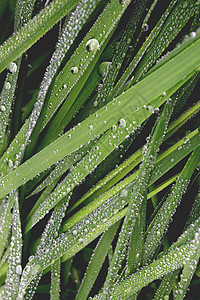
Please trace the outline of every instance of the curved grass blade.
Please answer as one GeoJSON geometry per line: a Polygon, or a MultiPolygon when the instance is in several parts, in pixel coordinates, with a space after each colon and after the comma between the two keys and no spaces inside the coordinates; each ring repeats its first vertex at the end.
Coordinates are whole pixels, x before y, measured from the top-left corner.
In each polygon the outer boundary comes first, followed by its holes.
{"type": "Polygon", "coordinates": [[[22,54],[36,42],[40,38],[49,30],[77,4],[79,0],[71,1],[69,0],[65,1],[61,0],[57,0],[52,2],[43,10],[18,31],[18,32],[5,42],[0,48],[0,58],[1,56],[0,65],[0,73],[9,65],[9,63],[13,61],[22,54]]]}
{"type": "Polygon", "coordinates": [[[123,31],[122,35],[119,42],[117,43],[114,55],[112,60],[107,66],[107,70],[103,70],[105,79],[104,77],[100,90],[97,95],[96,99],[93,100],[95,104],[95,108],[91,111],[93,112],[105,105],[109,100],[108,96],[112,89],[120,69],[130,45],[131,41],[141,17],[143,14],[145,10],[146,0],[142,0],[144,1],[137,1],[133,11],[130,17],[126,26],[123,31]]]}
{"type": "Polygon", "coordinates": [[[10,250],[8,260],[8,269],[5,286],[4,291],[3,299],[6,300],[13,300],[17,298],[18,291],[20,279],[20,276],[22,272],[21,260],[22,248],[22,238],[21,225],[19,212],[18,201],[18,197],[17,193],[15,193],[14,198],[14,208],[13,212],[12,229],[12,236],[10,246],[10,250]]]}
{"type": "Polygon", "coordinates": [[[144,264],[150,262],[154,253],[159,244],[160,241],[169,223],[171,218],[173,215],[184,192],[195,169],[199,163],[200,155],[200,147],[197,147],[193,152],[183,169],[175,184],[172,188],[171,192],[165,202],[148,228],[144,251],[144,264]]]}
{"type": "MultiPolygon", "coordinates": [[[[200,63],[199,58],[195,51],[198,53],[200,40],[196,39],[192,47],[189,47],[179,55],[171,61],[134,86],[125,93],[117,98],[118,105],[116,105],[116,100],[114,100],[107,105],[107,111],[104,107],[98,111],[98,116],[94,114],[77,126],[69,131],[50,145],[45,148],[1,180],[1,198],[8,193],[10,189],[16,188],[47,168],[62,158],[89,141],[97,135],[100,134],[108,129],[113,125],[122,117],[128,117],[138,106],[138,99],[142,108],[145,103],[147,98],[149,102],[156,99],[160,105],[169,96],[182,85],[192,76],[191,72],[197,68],[200,63]],[[146,98],[142,99],[138,95],[138,90],[142,90],[143,96],[146,98]],[[123,111],[119,109],[119,102],[123,104],[123,111]],[[166,98],[161,96],[163,90],[166,91],[166,98]],[[88,131],[89,125],[92,125],[92,129],[88,131]],[[16,177],[16,171],[19,175],[16,177]],[[78,135],[79,140],[76,139],[78,135]],[[110,113],[112,110],[112,116],[110,113]],[[107,123],[104,123],[105,119],[107,123]],[[66,149],[66,143],[68,147],[66,149]],[[69,137],[70,133],[71,140],[69,137]],[[174,85],[172,89],[172,84],[174,85]],[[185,82],[183,79],[184,76],[185,82]]],[[[1,160],[4,162],[4,155],[1,160]]]]}
{"type": "Polygon", "coordinates": [[[107,255],[110,248],[110,246],[115,235],[118,227],[119,226],[119,222],[117,222],[106,231],[99,240],[97,245],[95,249],[94,250],[93,254],[87,268],[85,275],[83,279],[80,287],[75,299],[78,300],[86,300],[96,280],[101,268],[106,256],[107,255]]]}

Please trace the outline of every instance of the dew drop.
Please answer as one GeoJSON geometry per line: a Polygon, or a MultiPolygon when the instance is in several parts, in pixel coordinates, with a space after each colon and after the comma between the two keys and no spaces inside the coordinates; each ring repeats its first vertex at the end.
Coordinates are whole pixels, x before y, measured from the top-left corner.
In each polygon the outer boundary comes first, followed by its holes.
{"type": "Polygon", "coordinates": [[[129,192],[125,189],[120,192],[120,197],[125,198],[123,197],[127,197],[128,193],[129,192]]]}
{"type": "Polygon", "coordinates": [[[164,93],[163,91],[161,96],[164,97],[166,96],[166,92],[164,90],[164,93]]]}
{"type": "Polygon", "coordinates": [[[108,61],[105,61],[103,62],[99,65],[99,72],[100,76],[105,77],[107,73],[109,65],[112,63],[108,61]]]}
{"type": "Polygon", "coordinates": [[[16,268],[16,274],[21,275],[22,273],[22,266],[21,265],[17,265],[16,268]]]}
{"type": "Polygon", "coordinates": [[[148,24],[144,24],[143,29],[143,31],[146,31],[144,32],[148,31],[149,27],[148,24]]]}
{"type": "Polygon", "coordinates": [[[192,38],[195,38],[196,36],[196,32],[191,32],[190,34],[192,38]]]}
{"type": "Polygon", "coordinates": [[[71,68],[71,73],[73,74],[77,74],[78,72],[78,67],[75,66],[71,68]]]}
{"type": "Polygon", "coordinates": [[[4,87],[7,91],[8,90],[12,87],[11,86],[10,82],[6,82],[4,85],[4,87]]]}
{"type": "Polygon", "coordinates": [[[151,112],[153,112],[154,111],[154,107],[150,105],[148,107],[148,111],[151,112]]]}
{"type": "Polygon", "coordinates": [[[4,105],[2,105],[1,104],[0,109],[3,113],[4,111],[5,113],[6,109],[4,105]]]}
{"type": "Polygon", "coordinates": [[[123,128],[126,127],[126,123],[125,119],[120,119],[119,124],[119,126],[123,128]]]}
{"type": "Polygon", "coordinates": [[[86,47],[89,52],[94,51],[96,51],[99,47],[99,43],[97,39],[91,39],[87,41],[86,46],[86,47]]]}
{"type": "Polygon", "coordinates": [[[11,62],[9,66],[7,67],[8,69],[11,73],[15,73],[17,71],[17,67],[16,63],[12,62],[11,62]]]}
{"type": "Polygon", "coordinates": [[[10,158],[8,161],[8,165],[9,167],[13,167],[13,162],[10,158]]]}

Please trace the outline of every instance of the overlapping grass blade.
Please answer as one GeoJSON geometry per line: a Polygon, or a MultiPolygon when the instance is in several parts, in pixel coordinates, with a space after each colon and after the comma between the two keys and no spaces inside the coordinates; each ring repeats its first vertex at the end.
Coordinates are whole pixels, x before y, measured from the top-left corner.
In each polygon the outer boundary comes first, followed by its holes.
{"type": "Polygon", "coordinates": [[[99,241],[95,249],[88,265],[85,275],[83,279],[80,287],[75,299],[78,300],[86,300],[96,280],[101,268],[106,256],[108,253],[111,244],[116,232],[119,225],[119,222],[117,222],[105,232],[99,240],[99,241]]]}
{"type": "MultiPolygon", "coordinates": [[[[130,200],[127,213],[123,223],[121,231],[117,243],[113,257],[112,263],[108,271],[108,275],[104,284],[103,292],[101,295],[101,299],[107,299],[108,295],[112,295],[111,287],[118,279],[121,264],[124,258],[126,253],[126,249],[129,245],[129,239],[134,232],[132,231],[142,204],[146,193],[146,189],[156,160],[157,155],[168,125],[175,101],[168,99],[165,105],[161,115],[158,119],[152,131],[144,153],[143,160],[138,173],[135,184],[133,188],[130,196],[130,200]]],[[[129,275],[132,266],[127,266],[129,270],[127,270],[129,275]]],[[[128,255],[132,255],[130,253],[130,247],[128,250],[128,255]]]]}
{"type": "Polygon", "coordinates": [[[145,244],[144,255],[144,264],[151,261],[153,255],[169,223],[171,218],[175,212],[179,202],[184,192],[195,169],[199,163],[200,155],[200,147],[197,147],[194,151],[184,167],[177,180],[175,185],[172,188],[171,192],[149,227],[147,233],[145,244]]]}
{"type": "Polygon", "coordinates": [[[48,6],[37,15],[24,26],[14,35],[3,44],[0,48],[0,58],[1,56],[0,65],[0,73],[9,65],[9,63],[13,61],[22,54],[29,48],[47,32],[53,26],[71,10],[78,2],[78,0],[74,1],[70,1],[56,0],[48,5],[48,6]]]}
{"type": "MultiPolygon", "coordinates": [[[[21,63],[21,57],[19,57],[16,61],[11,63],[8,67],[9,71],[5,80],[3,89],[1,93],[0,102],[1,113],[0,116],[0,133],[1,131],[0,140],[0,152],[1,154],[4,150],[5,135],[9,120],[10,113],[11,107],[13,103],[16,86],[17,81],[20,67],[21,63]]],[[[30,0],[27,6],[27,2],[19,1],[16,2],[15,17],[15,27],[14,25],[15,32],[26,23],[30,20],[32,13],[35,1],[36,0],[30,0]]],[[[11,160],[9,164],[12,164],[11,160]]]]}
{"type": "MultiPolygon", "coordinates": [[[[98,116],[94,114],[51,144],[23,164],[4,178],[2,179],[3,183],[1,181],[1,198],[8,193],[10,189],[16,188],[47,168],[62,158],[89,141],[95,136],[104,132],[117,122],[122,117],[128,117],[138,106],[138,99],[140,104],[140,108],[147,104],[146,99],[150,102],[157,99],[158,106],[162,104],[167,97],[168,97],[191,77],[193,72],[200,64],[199,58],[195,51],[198,53],[199,45],[199,41],[197,38],[192,47],[187,48],[173,59],[154,72],[136,85],[129,89],[127,92],[111,102],[107,106],[107,111],[103,108],[98,111],[98,116]],[[141,89],[144,98],[142,100],[138,93],[141,89]],[[123,110],[119,110],[119,102],[123,104],[123,110]],[[166,98],[161,96],[163,92],[163,90],[166,91],[166,98]],[[112,107],[112,115],[109,113],[112,107]],[[88,127],[92,125],[92,130],[88,127]],[[108,122],[105,125],[104,121],[108,122]],[[80,139],[77,140],[77,135],[80,139]],[[16,178],[16,171],[18,175],[16,178]],[[69,137],[70,133],[71,140],[69,137]]],[[[2,161],[4,162],[4,157],[2,157],[2,161]]]]}
{"type": "MultiPolygon", "coordinates": [[[[117,26],[118,20],[122,15],[126,8],[130,2],[130,0],[126,0],[122,6],[118,0],[112,0],[105,8],[87,35],[80,44],[70,59],[57,77],[49,99],[47,107],[45,111],[45,117],[43,121],[42,127],[44,128],[47,123],[51,118],[55,112],[65,99],[67,95],[78,82],[80,83],[73,91],[77,96],[80,91],[80,87],[83,85],[90,74],[93,68],[92,62],[99,56],[106,41],[108,42],[108,37],[113,30],[117,26]],[[115,16],[113,16],[110,12],[115,10],[115,16]],[[102,34],[102,27],[104,27],[104,34],[102,34]],[[79,89],[77,92],[76,93],[76,89],[79,89]],[[105,19],[107,21],[105,24],[105,19]]],[[[65,108],[65,114],[69,110],[73,103],[75,97],[67,97],[65,108]]],[[[51,137],[53,129],[55,125],[51,125],[51,129],[47,133],[45,139],[51,137]]]]}
{"type": "MultiPolygon", "coordinates": [[[[199,134],[198,129],[188,136],[180,141],[164,152],[158,156],[149,184],[149,186],[164,175],[169,170],[175,166],[178,162],[184,158],[196,148],[198,147],[200,142],[198,134],[199,134]],[[187,138],[187,143],[184,142],[187,138]]],[[[105,189],[98,193],[94,193],[90,199],[90,196],[85,198],[83,195],[83,200],[88,199],[87,201],[92,203],[88,204],[67,220],[64,224],[63,228],[66,230],[72,226],[77,222],[81,220],[107,200],[109,199],[118,193],[123,189],[127,187],[133,182],[135,182],[138,172],[138,170],[131,175],[120,182],[116,185],[109,189],[109,185],[106,186],[105,191],[107,192],[103,193],[105,189]]],[[[137,159],[135,162],[135,154],[133,154],[124,164],[126,172],[123,173],[118,176],[118,180],[116,182],[121,179],[130,171],[141,161],[141,156],[139,162],[137,159]]],[[[153,195],[164,189],[167,186],[174,182],[177,176],[177,174],[171,178],[167,181],[157,187],[147,195],[148,200],[153,195]]],[[[127,201],[122,204],[119,197],[119,202],[121,203],[121,207],[123,207],[127,201]]],[[[108,177],[112,178],[113,171],[108,177]]],[[[139,150],[136,154],[141,155],[139,150]]],[[[73,206],[76,207],[76,205],[73,206]]]]}
{"type": "MultiPolygon", "coordinates": [[[[170,252],[146,267],[135,273],[120,283],[115,285],[110,299],[116,300],[121,299],[126,299],[133,294],[140,290],[145,286],[151,282],[170,272],[171,272],[183,266],[190,250],[192,243],[188,243],[173,251],[170,252]]],[[[98,296],[92,299],[101,299],[98,296]]]]}
{"type": "Polygon", "coordinates": [[[34,104],[34,108],[30,116],[16,136],[10,146],[5,153],[1,160],[1,170],[2,174],[6,174],[8,172],[7,161],[8,158],[12,162],[12,166],[18,166],[21,162],[25,148],[29,142],[29,139],[35,126],[37,120],[39,116],[48,90],[53,78],[57,71],[66,53],[75,39],[91,11],[96,7],[97,2],[96,0],[90,8],[90,0],[87,1],[81,1],[74,12],[70,16],[65,25],[59,39],[54,52],[51,58],[50,63],[45,73],[42,81],[40,85],[40,90],[39,90],[36,103],[34,104]],[[80,16],[81,13],[82,18],[78,25],[76,24],[77,20],[80,16]],[[73,35],[70,30],[71,26],[74,28],[73,35]]]}

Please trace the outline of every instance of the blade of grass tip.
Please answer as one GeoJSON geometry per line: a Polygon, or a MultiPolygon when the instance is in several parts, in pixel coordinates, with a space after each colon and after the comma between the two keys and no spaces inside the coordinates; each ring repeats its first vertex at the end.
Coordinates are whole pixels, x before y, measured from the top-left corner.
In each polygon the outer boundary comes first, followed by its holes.
{"type": "MultiPolygon", "coordinates": [[[[143,287],[164,275],[177,269],[183,266],[188,255],[192,243],[189,243],[165,255],[148,266],[137,272],[132,275],[118,284],[115,284],[113,290],[112,294],[109,298],[113,300],[123,299],[127,299],[127,298],[143,288],[143,287]]],[[[101,294],[100,297],[95,297],[92,299],[101,299],[101,294]]]]}
{"type": "Polygon", "coordinates": [[[156,159],[158,150],[166,131],[167,127],[173,108],[174,102],[170,99],[166,103],[162,113],[155,126],[151,134],[150,140],[147,145],[142,164],[140,168],[132,198],[129,204],[128,211],[123,224],[115,250],[112,263],[108,271],[108,274],[104,286],[103,294],[101,295],[101,299],[106,299],[108,295],[112,294],[112,289],[110,292],[111,285],[117,281],[119,266],[124,257],[126,248],[125,245],[127,245],[129,238],[132,233],[132,229],[135,222],[135,218],[138,214],[140,208],[143,201],[148,182],[156,159]],[[134,213],[132,212],[134,208],[134,213]]]}
{"type": "Polygon", "coordinates": [[[57,259],[51,266],[51,282],[50,299],[53,300],[59,300],[60,298],[60,272],[61,264],[60,259],[57,259]]]}
{"type": "MultiPolygon", "coordinates": [[[[4,145],[6,130],[8,125],[11,108],[13,103],[16,86],[17,81],[20,67],[21,63],[21,57],[19,57],[15,62],[11,62],[8,66],[9,73],[7,74],[1,94],[0,99],[0,111],[1,109],[0,118],[0,133],[1,131],[0,140],[0,155],[4,149],[4,145]]],[[[32,13],[35,1],[35,0],[28,1],[30,2],[18,1],[16,3],[15,13],[14,32],[15,32],[26,23],[30,20],[32,13]]],[[[12,167],[12,162],[10,159],[10,166],[7,167],[12,167]]]]}
{"type": "Polygon", "coordinates": [[[82,27],[82,22],[80,22],[79,27],[76,23],[76,19],[80,19],[79,16],[80,12],[82,13],[85,6],[87,7],[89,1],[85,4],[84,0],[79,6],[78,4],[76,11],[72,14],[64,28],[62,34],[59,39],[49,65],[46,71],[43,79],[41,83],[36,103],[35,102],[34,108],[30,116],[14,139],[3,158],[4,163],[1,166],[1,170],[3,173],[7,173],[7,164],[5,167],[5,160],[7,156],[14,161],[17,156],[17,160],[13,166],[17,166],[21,161],[25,148],[29,142],[29,139],[35,126],[37,120],[42,108],[48,89],[56,72],[62,61],[67,51],[82,27]],[[73,25],[74,31],[69,30],[69,25],[73,25]]]}
{"type": "Polygon", "coordinates": [[[193,152],[185,165],[178,178],[175,185],[172,187],[171,191],[163,205],[160,209],[156,216],[149,226],[149,228],[145,243],[144,256],[144,264],[149,262],[151,260],[154,253],[159,244],[162,237],[179,203],[181,198],[185,191],[188,185],[190,179],[195,169],[199,163],[200,153],[200,147],[197,147],[193,152]]]}
{"type": "Polygon", "coordinates": [[[15,194],[11,193],[4,199],[1,205],[1,212],[0,233],[1,231],[0,240],[0,258],[2,255],[4,250],[5,244],[7,240],[10,229],[12,217],[11,210],[13,206],[14,199],[14,195],[15,194]]]}
{"type": "Polygon", "coordinates": [[[78,300],[86,300],[95,282],[100,271],[107,254],[110,248],[112,242],[115,235],[120,222],[119,221],[116,223],[105,232],[99,240],[90,260],[85,274],[78,292],[75,299],[78,300]]]}
{"type": "Polygon", "coordinates": [[[150,67],[155,62],[170,43],[177,35],[184,26],[193,15],[194,15],[196,7],[196,1],[193,2],[189,1],[182,0],[180,1],[175,1],[176,3],[171,12],[168,16],[163,25],[161,29],[146,53],[142,59],[135,72],[133,81],[128,85],[130,86],[136,82],[147,72],[150,67]]]}
{"type": "MultiPolygon", "coordinates": [[[[198,45],[199,40],[195,41],[193,47],[188,47],[186,51],[183,52],[171,61],[146,78],[130,89],[124,94],[120,95],[117,99],[110,102],[107,106],[107,111],[103,108],[99,110],[98,117],[94,114],[77,126],[69,131],[63,136],[61,137],[34,156],[4,178],[2,179],[4,187],[2,191],[1,197],[7,194],[10,188],[14,189],[23,183],[23,184],[45,169],[90,140],[97,134],[100,134],[109,128],[124,115],[130,115],[134,108],[134,106],[138,107],[138,97],[140,100],[141,108],[148,98],[151,103],[153,93],[155,98],[155,93],[157,94],[156,101],[159,101],[160,104],[164,102],[167,97],[161,96],[163,89],[166,91],[168,90],[166,85],[175,81],[177,84],[169,92],[170,95],[189,79],[192,75],[193,70],[196,69],[199,63],[199,57],[194,53],[198,45]],[[142,88],[144,94],[146,94],[143,100],[137,93],[133,98],[133,91],[140,89],[142,88]],[[168,67],[171,66],[175,67],[176,71],[179,70],[179,73],[173,72],[171,74],[172,69],[168,67]],[[123,111],[119,110],[119,106],[123,101],[123,111]],[[159,85],[153,84],[152,86],[152,79],[155,84],[155,80],[159,81],[159,85]],[[88,128],[92,124],[93,128],[89,131],[88,128]],[[150,89],[147,83],[151,83],[151,88],[150,89]],[[187,75],[183,81],[183,74],[187,75]],[[162,73],[165,79],[161,80],[162,73]],[[179,63],[181,63],[181,67],[177,68],[179,63]],[[80,138],[75,142],[77,136],[80,138]],[[119,105],[112,105],[117,102],[119,105]],[[14,174],[14,178],[12,181],[11,178],[14,174]],[[169,71],[170,76],[166,76],[169,71]],[[71,140],[68,138],[70,133],[71,140]],[[182,60],[184,60],[184,69],[182,60]],[[110,110],[112,110],[112,115],[110,114],[110,110]],[[187,59],[190,61],[186,64],[187,59]],[[39,158],[40,164],[37,163],[39,158]],[[4,179],[8,179],[4,183],[4,179]],[[66,142],[68,146],[66,149],[66,142]],[[18,175],[16,178],[16,171],[18,175]],[[135,104],[132,103],[133,99],[135,104]],[[129,97],[131,93],[131,99],[129,97]],[[105,119],[107,123],[104,123],[105,119]]],[[[4,164],[5,155],[1,159],[4,164]]],[[[14,143],[13,147],[18,147],[14,143]]]]}
{"type": "Polygon", "coordinates": [[[0,47],[0,58],[1,56],[0,65],[0,73],[9,65],[9,63],[13,61],[28,49],[59,21],[61,19],[78,3],[78,0],[70,1],[57,0],[52,2],[44,9],[24,26],[14,35],[6,41],[0,47]]]}
{"type": "Polygon", "coordinates": [[[177,300],[182,300],[185,296],[186,292],[187,294],[188,287],[194,275],[197,265],[199,261],[200,253],[200,227],[199,227],[195,235],[195,238],[191,246],[189,255],[188,256],[184,265],[183,272],[182,270],[181,278],[178,284],[178,289],[174,294],[174,299],[177,300]]]}
{"type": "Polygon", "coordinates": [[[8,269],[5,286],[3,299],[8,300],[12,299],[13,300],[17,298],[20,279],[20,278],[22,271],[21,261],[22,249],[22,238],[21,225],[19,211],[18,201],[18,197],[17,193],[15,193],[14,198],[13,220],[12,221],[12,236],[10,246],[10,250],[8,260],[8,269]]]}

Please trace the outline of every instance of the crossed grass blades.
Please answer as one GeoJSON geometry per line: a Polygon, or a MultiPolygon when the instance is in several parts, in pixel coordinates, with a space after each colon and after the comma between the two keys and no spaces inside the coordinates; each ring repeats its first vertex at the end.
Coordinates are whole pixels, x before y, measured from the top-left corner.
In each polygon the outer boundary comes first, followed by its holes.
{"type": "Polygon", "coordinates": [[[141,299],[168,300],[195,299],[200,283],[200,189],[199,185],[200,147],[199,123],[200,21],[200,0],[174,0],[170,1],[152,0],[76,0],[56,0],[52,1],[32,0],[0,0],[1,37],[0,56],[1,85],[0,106],[0,233],[0,299],[77,299],[141,299]]]}

